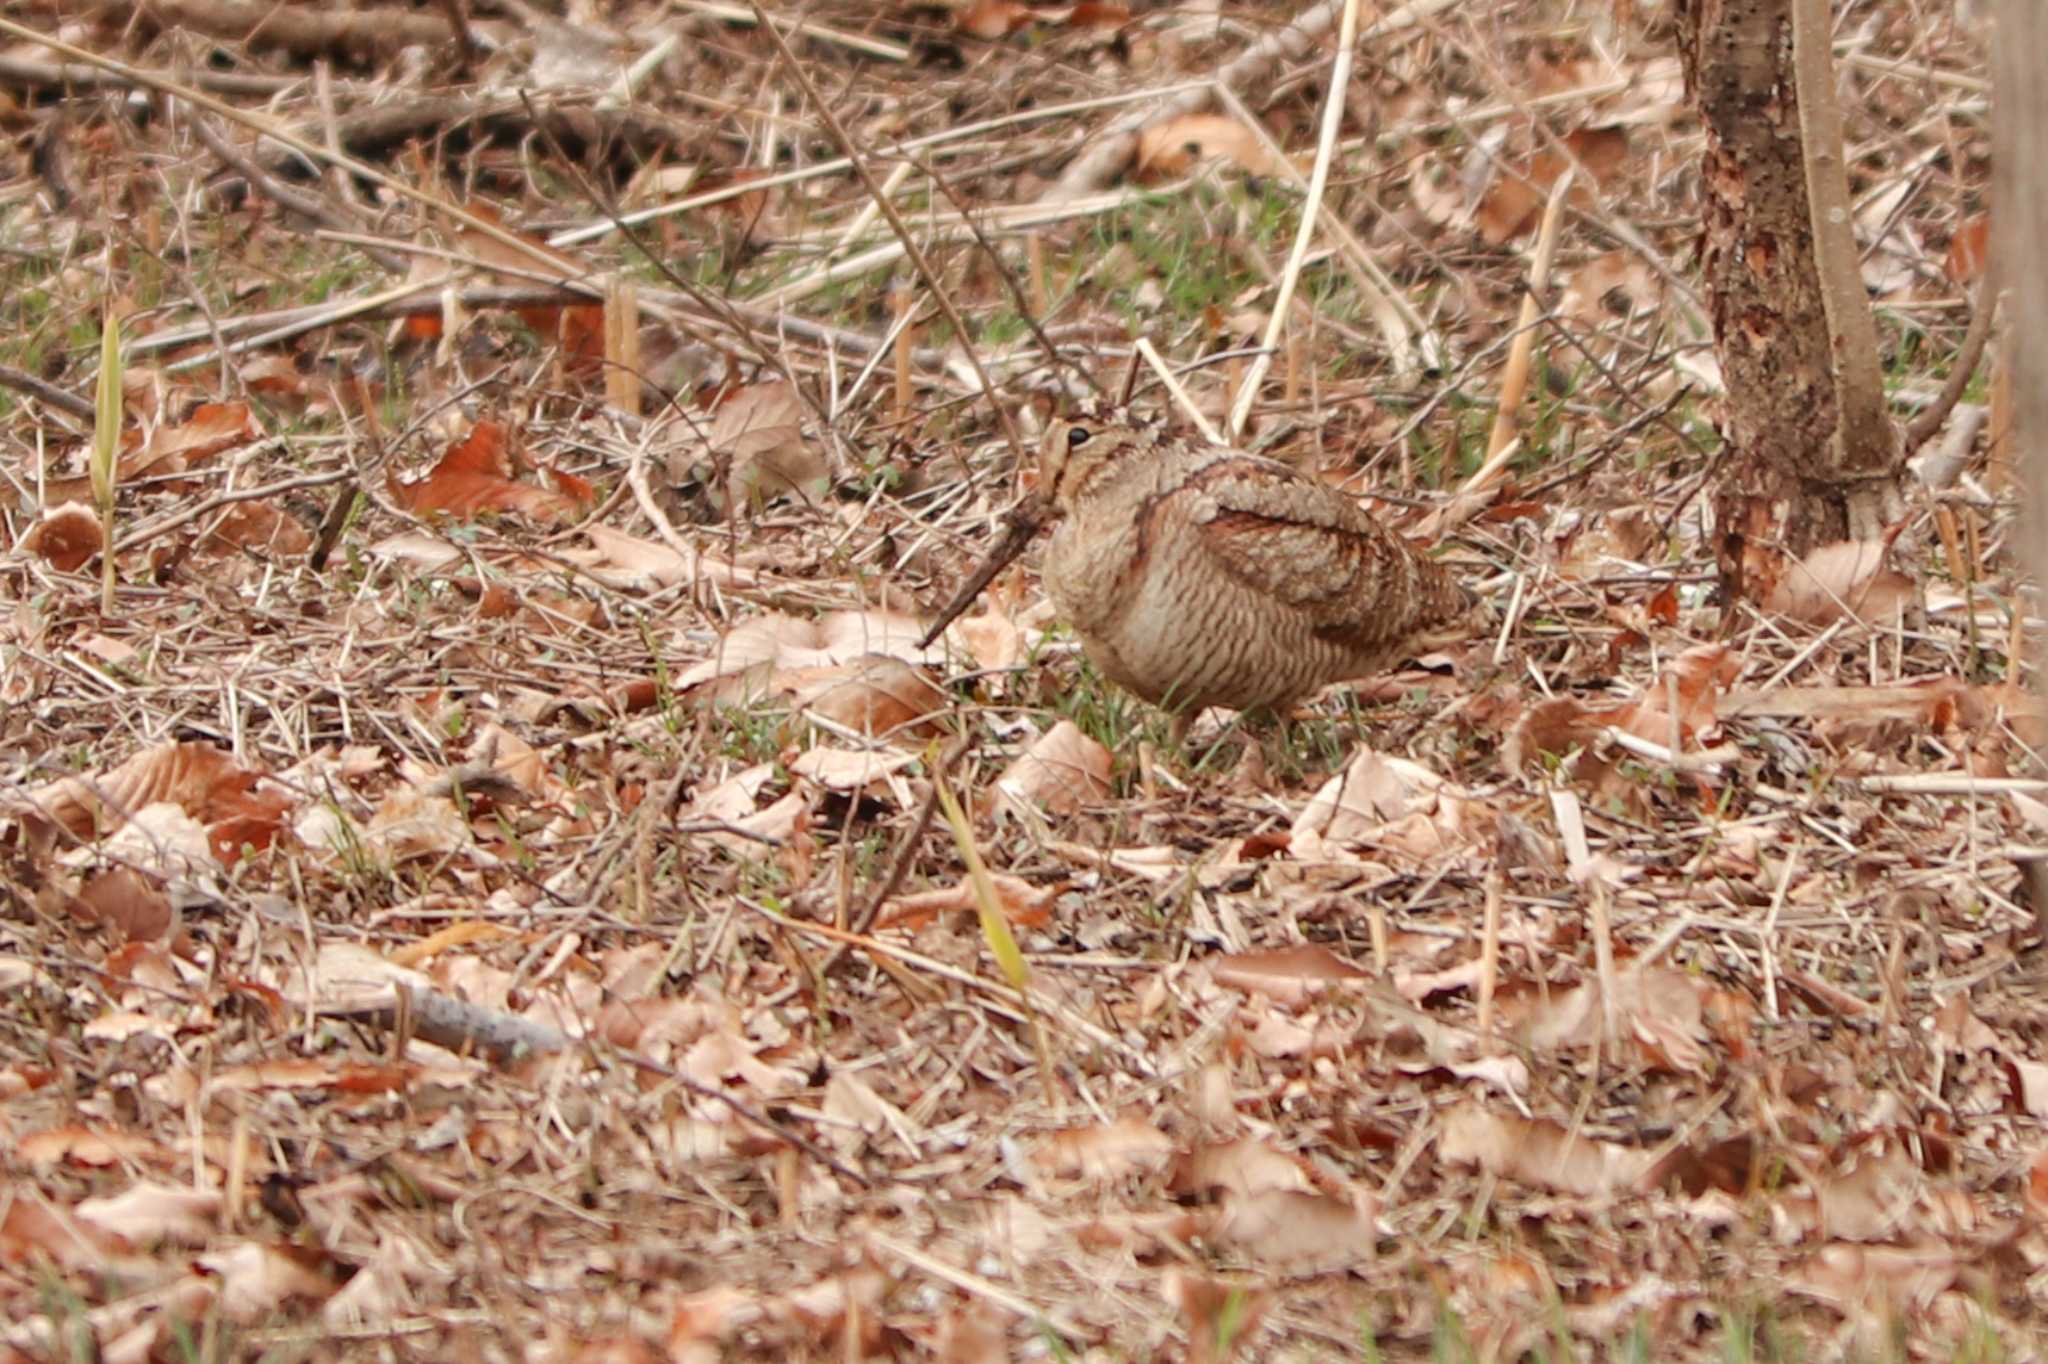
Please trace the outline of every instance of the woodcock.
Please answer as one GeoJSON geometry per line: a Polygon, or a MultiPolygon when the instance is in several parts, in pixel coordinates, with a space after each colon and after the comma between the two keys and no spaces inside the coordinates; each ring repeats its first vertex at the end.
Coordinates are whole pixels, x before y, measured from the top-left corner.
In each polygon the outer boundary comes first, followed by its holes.
{"type": "Polygon", "coordinates": [[[1044,476],[1055,513],[1063,516],[1044,559],[1043,578],[1055,604],[1104,676],[1148,701],[1191,716],[1206,706],[1283,708],[1332,683],[1361,677],[1472,633],[1476,603],[1448,572],[1333,488],[1285,464],[1233,449],[1182,442],[1136,426],[1083,419],[1051,431],[1044,476]]]}

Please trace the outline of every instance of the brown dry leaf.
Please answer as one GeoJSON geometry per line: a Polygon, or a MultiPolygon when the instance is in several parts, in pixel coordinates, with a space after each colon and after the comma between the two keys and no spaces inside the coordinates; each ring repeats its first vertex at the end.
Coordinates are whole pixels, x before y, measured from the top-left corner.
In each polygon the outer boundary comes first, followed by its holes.
{"type": "Polygon", "coordinates": [[[900,1108],[884,1099],[870,1086],[849,1070],[835,1070],[827,1082],[822,1111],[834,1125],[831,1131],[834,1144],[842,1155],[853,1155],[870,1139],[888,1133],[909,1134],[913,1127],[900,1108]]]}
{"type": "Polygon", "coordinates": [[[1273,1297],[1271,1293],[1176,1269],[1168,1269],[1161,1278],[1160,1295],[1181,1313],[1189,1340],[1187,1364],[1222,1364],[1255,1337],[1273,1297]]]}
{"type": "Polygon", "coordinates": [[[1082,732],[1071,720],[1062,719],[1037,739],[1007,767],[997,783],[998,791],[1008,800],[1037,803],[1055,814],[1071,814],[1082,807],[1102,803],[1110,794],[1111,756],[1105,747],[1082,732]]]}
{"type": "Polygon", "coordinates": [[[2048,1149],[2036,1154],[2028,1164],[2024,1198],[2026,1210],[2036,1224],[2048,1224],[2048,1149]]]}
{"type": "Polygon", "coordinates": [[[1674,733],[1672,702],[1676,702],[1677,734],[1681,747],[1708,735],[1718,725],[1718,705],[1721,694],[1740,672],[1741,658],[1724,644],[1696,645],[1675,656],[1643,698],[1613,723],[1632,734],[1658,744],[1670,744],[1674,733]]]}
{"type": "Polygon", "coordinates": [[[955,13],[954,21],[957,28],[968,35],[987,40],[999,39],[1029,26],[1036,20],[1033,8],[1016,0],[973,0],[970,4],[955,13]]]}
{"type": "Polygon", "coordinates": [[[839,666],[869,654],[887,655],[918,666],[943,664],[943,649],[917,646],[926,626],[916,617],[878,610],[856,611],[834,611],[813,621],[776,613],[755,616],[724,635],[711,657],[680,672],[674,685],[683,691],[714,679],[741,674],[765,666],[762,682],[777,671],[839,666]]]}
{"type": "Polygon", "coordinates": [[[233,505],[211,529],[201,547],[204,552],[212,555],[245,553],[292,558],[302,556],[310,551],[314,542],[313,535],[295,516],[267,502],[243,501],[233,505]]]}
{"type": "Polygon", "coordinates": [[[1976,1263],[1958,1248],[1930,1238],[1917,1238],[1913,1244],[1898,1246],[1825,1245],[1789,1275],[1791,1285],[1851,1315],[1870,1321],[1892,1320],[1903,1307],[1925,1308],[1976,1263]]]}
{"type": "MultiPolygon", "coordinates": [[[[1473,213],[1483,239],[1494,247],[1534,230],[1551,187],[1571,162],[1557,151],[1547,150],[1538,153],[1521,174],[1499,173],[1473,213]]],[[[1562,139],[1571,156],[1593,177],[1595,184],[1605,184],[1627,160],[1630,148],[1627,132],[1619,127],[1577,128],[1562,139]]],[[[1581,204],[1590,202],[1589,190],[1582,183],[1571,190],[1571,201],[1581,204]]]]}
{"type": "MultiPolygon", "coordinates": [[[[1708,1047],[1711,986],[1683,972],[1651,965],[1618,971],[1615,1007],[1617,1023],[1641,1050],[1643,1063],[1656,1071],[1706,1074],[1716,1061],[1708,1047]]],[[[1499,1000],[1502,1017],[1513,1029],[1517,1041],[1539,1054],[1561,1047],[1591,1047],[1599,1044],[1605,1023],[1600,984],[1590,980],[1572,990],[1552,990],[1547,997],[1533,990],[1517,991],[1499,1000]]]]}
{"type": "Polygon", "coordinates": [[[82,502],[70,501],[46,510],[40,519],[21,539],[19,548],[44,559],[61,572],[74,572],[92,559],[100,550],[102,541],[100,519],[93,507],[82,502]]]}
{"type": "Polygon", "coordinates": [[[1554,1123],[1490,1112],[1469,1101],[1447,1111],[1440,1120],[1437,1149],[1442,1159],[1454,1164],[1475,1165],[1505,1179],[1559,1192],[1588,1197],[1610,1197],[1641,1190],[1652,1171],[1652,1157],[1645,1152],[1579,1136],[1554,1123]]]}
{"type": "Polygon", "coordinates": [[[680,1364],[695,1364],[700,1360],[710,1364],[724,1358],[719,1342],[762,1320],[766,1314],[758,1296],[729,1285],[719,1285],[684,1296],[676,1305],[670,1321],[666,1344],[671,1357],[680,1364]]]}
{"type": "Polygon", "coordinates": [[[947,639],[958,644],[981,671],[1000,672],[1017,666],[1026,656],[1026,642],[1023,632],[1006,612],[993,608],[981,614],[962,617],[947,629],[947,639]]]}
{"type": "Polygon", "coordinates": [[[1444,786],[1443,779],[1417,762],[1362,749],[1338,776],[1325,783],[1297,816],[1290,830],[1290,846],[1297,849],[1307,844],[1307,834],[1319,835],[1322,842],[1352,844],[1366,842],[1381,834],[1386,826],[1414,814],[1426,814],[1436,808],[1438,794],[1444,786]]]}
{"type": "Polygon", "coordinates": [[[654,1347],[632,1336],[594,1340],[583,1344],[568,1359],[568,1364],[675,1364],[670,1356],[656,1351],[654,1347]]]}
{"type": "Polygon", "coordinates": [[[169,897],[156,882],[133,867],[117,864],[91,874],[76,894],[73,909],[83,921],[111,926],[129,941],[153,941],[167,936],[178,919],[169,897]]]}
{"type": "Polygon", "coordinates": [[[568,547],[556,552],[580,565],[606,585],[623,589],[649,590],[684,583],[702,583],[725,588],[757,587],[760,577],[754,568],[742,567],[717,556],[688,549],[686,553],[662,544],[629,535],[593,521],[582,529],[591,541],[591,549],[568,547]]]}
{"type": "Polygon", "coordinates": [[[718,405],[709,430],[700,440],[693,427],[677,428],[683,435],[667,457],[669,482],[680,484],[696,479],[703,481],[713,506],[724,515],[733,515],[739,506],[755,511],[774,498],[790,495],[811,503],[822,497],[830,485],[830,469],[821,449],[805,439],[802,420],[804,407],[793,385],[783,380],[739,388],[718,405]]]}
{"type": "Polygon", "coordinates": [[[713,832],[702,835],[735,855],[750,858],[761,856],[764,845],[782,845],[792,840],[807,819],[809,802],[799,791],[791,791],[764,808],[755,808],[759,792],[777,775],[773,764],[760,764],[737,773],[691,800],[678,815],[680,821],[711,819],[732,825],[737,832],[713,832]]]}
{"type": "Polygon", "coordinates": [[[836,667],[787,670],[771,679],[778,689],[789,689],[796,704],[814,716],[853,733],[869,737],[896,736],[914,743],[931,736],[932,726],[920,723],[947,703],[948,693],[923,673],[898,658],[884,654],[868,654],[836,667]]]}
{"type": "Polygon", "coordinates": [[[1219,1194],[1247,1196],[1277,1191],[1312,1192],[1316,1186],[1301,1161],[1255,1138],[1243,1138],[1229,1143],[1198,1145],[1176,1162],[1169,1186],[1176,1193],[1200,1196],[1219,1194]]]}
{"type": "Polygon", "coordinates": [[[1729,692],[1718,707],[1723,717],[1751,716],[1816,719],[1900,720],[1944,729],[1969,688],[1960,678],[1938,677],[1907,680],[1880,686],[1829,686],[1729,692]]]}
{"type": "Polygon", "coordinates": [[[978,1301],[949,1308],[941,1317],[932,1335],[930,1347],[934,1364],[1012,1364],[1012,1356],[996,1316],[985,1312],[978,1301]]]}
{"type": "Polygon", "coordinates": [[[1955,284],[1968,285],[1981,277],[1989,257],[1990,241],[1990,214],[1982,213],[1964,221],[1953,234],[1944,262],[1945,275],[1955,284]]]}
{"type": "Polygon", "coordinates": [[[122,456],[118,481],[124,483],[143,477],[161,477],[184,472],[221,453],[262,438],[264,432],[245,403],[202,403],[182,423],[158,427],[144,443],[139,433],[130,433],[130,447],[122,456]]]}
{"type": "MultiPolygon", "coordinates": [[[[547,274],[551,267],[562,279],[585,280],[593,273],[588,262],[549,247],[530,234],[517,234],[536,248],[538,253],[522,250],[468,226],[458,226],[453,230],[451,248],[480,265],[505,267],[496,277],[506,284],[532,284],[534,273],[547,274]]],[[[518,317],[544,339],[559,346],[572,373],[592,373],[600,367],[604,356],[603,305],[594,303],[562,306],[529,306],[512,309],[518,317]]],[[[419,314],[405,320],[404,332],[418,340],[433,340],[442,337],[443,323],[440,314],[419,314]]],[[[411,277],[416,282],[432,280],[448,273],[445,260],[424,252],[416,258],[411,277]]],[[[463,206],[471,213],[494,224],[502,224],[502,215],[488,202],[473,200],[463,206]]]]}
{"type": "Polygon", "coordinates": [[[1173,1142],[1155,1127],[1137,1118],[1122,1118],[1106,1126],[1069,1129],[1053,1133],[1040,1142],[1032,1153],[1033,1163],[1048,1174],[1096,1182],[1120,1178],[1126,1175],[1164,1168],[1173,1153],[1173,1142]]]}
{"type": "Polygon", "coordinates": [[[1876,626],[1894,622],[1916,599],[1914,580],[1886,565],[1891,538],[1881,540],[1840,542],[1815,549],[1799,563],[1789,566],[1764,599],[1764,609],[1803,622],[1823,625],[1848,616],[1876,626]]]}
{"type": "Polygon", "coordinates": [[[441,858],[465,849],[480,857],[467,818],[451,797],[425,794],[413,786],[391,790],[356,837],[345,835],[327,840],[337,855],[352,856],[366,850],[374,854],[379,865],[393,867],[418,858],[441,858]]]}
{"type": "Polygon", "coordinates": [[[1257,136],[1235,118],[1213,114],[1185,114],[1148,127],[1140,132],[1134,160],[1134,175],[1141,180],[1158,180],[1186,175],[1200,162],[1221,158],[1252,175],[1269,175],[1279,170],[1257,136]]]}
{"type": "Polygon", "coordinates": [[[902,770],[919,759],[918,752],[853,752],[820,746],[809,749],[788,762],[788,770],[794,775],[805,778],[828,790],[844,792],[863,791],[870,795],[890,798],[900,805],[912,804],[909,790],[900,775],[902,770]]]}
{"type": "Polygon", "coordinates": [[[127,1250],[119,1240],[42,1197],[13,1197],[0,1202],[0,1263],[11,1266],[32,1265],[45,1262],[66,1271],[103,1267],[110,1256],[127,1250]]]}
{"type": "Polygon", "coordinates": [[[1464,840],[1468,801],[1420,763],[1362,750],[1340,775],[1327,781],[1296,817],[1287,837],[1287,850],[1291,858],[1308,865],[1356,865],[1360,849],[1368,849],[1386,859],[1412,865],[1428,863],[1464,840]]]}
{"type": "Polygon", "coordinates": [[[1216,1246],[1236,1252],[1264,1268],[1287,1273],[1325,1273],[1349,1268],[1371,1260],[1376,1251],[1376,1209],[1370,1196],[1361,1195],[1354,1201],[1323,1194],[1274,1189],[1250,1195],[1228,1197],[1206,1231],[1208,1240],[1216,1246]]]}
{"type": "Polygon", "coordinates": [[[349,1093],[374,1094],[403,1091],[415,1076],[414,1067],[377,1064],[364,1064],[320,1058],[281,1058],[218,1070],[205,1079],[206,1094],[275,1089],[291,1090],[320,1089],[349,1093]]]}
{"type": "Polygon", "coordinates": [[[1048,22],[1062,22],[1069,27],[1087,29],[1117,29],[1131,23],[1132,11],[1123,5],[1102,3],[1097,0],[1083,0],[1062,14],[1055,12],[1047,14],[1048,22]]]}
{"type": "MultiPolygon", "coordinates": [[[[1652,313],[1662,306],[1665,290],[1664,281],[1637,252],[1627,249],[1617,249],[1588,260],[1571,272],[1559,301],[1559,312],[1588,324],[1601,324],[1614,317],[1652,313]]],[[[1642,509],[1617,509],[1633,512],[1647,523],[1651,519],[1642,509]]]]}
{"type": "Polygon", "coordinates": [[[547,523],[571,519],[588,498],[581,488],[558,492],[514,479],[506,445],[507,433],[501,424],[489,420],[477,422],[467,436],[450,444],[439,463],[427,476],[411,484],[401,484],[393,477],[387,478],[388,491],[398,505],[417,514],[444,513],[464,520],[488,512],[517,512],[547,523]]]}
{"type": "Polygon", "coordinates": [[[199,1256],[195,1262],[218,1279],[220,1308],[230,1322],[253,1323],[279,1314],[293,1301],[323,1302],[333,1295],[338,1285],[323,1272],[327,1260],[318,1253],[293,1246],[246,1242],[228,1249],[199,1256]]]}
{"type": "Polygon", "coordinates": [[[0,804],[29,822],[60,827],[77,839],[88,842],[112,834],[149,805],[169,804],[202,824],[214,856],[227,866],[238,860],[244,847],[268,848],[278,832],[292,800],[279,789],[263,784],[262,774],[237,767],[225,753],[200,740],[143,751],[98,777],[68,776],[0,804]]]}
{"type": "Polygon", "coordinates": [[[1635,707],[1623,705],[1594,706],[1577,697],[1559,697],[1528,707],[1518,715],[1503,741],[1503,760],[1511,771],[1528,772],[1545,756],[1560,757],[1593,744],[1607,726],[1616,724],[1634,712],[1635,707]]]}
{"type": "Polygon", "coordinates": [[[43,1168],[62,1162],[85,1167],[105,1167],[130,1164],[167,1165],[176,1159],[177,1154],[146,1134],[95,1130],[79,1126],[64,1126],[24,1136],[14,1147],[14,1158],[32,1168],[43,1168]]]}
{"type": "MultiPolygon", "coordinates": [[[[876,923],[877,928],[916,928],[943,914],[976,912],[979,906],[972,884],[963,882],[947,887],[897,897],[889,901],[876,923]]],[[[1016,876],[992,872],[988,878],[995,892],[998,906],[1008,921],[1014,925],[1039,929],[1051,922],[1051,909],[1062,890],[1058,885],[1042,889],[1016,876]]]]}
{"type": "Polygon", "coordinates": [[[138,1248],[166,1242],[185,1245],[204,1245],[217,1229],[222,1196],[218,1191],[138,1182],[120,1194],[83,1200],[74,1208],[79,1219],[138,1248]]]}
{"type": "Polygon", "coordinates": [[[1778,1213],[1805,1227],[1804,1203],[1818,1215],[1811,1227],[1831,1239],[1870,1241],[1886,1239],[1904,1229],[1915,1216],[1927,1184],[1926,1177],[1907,1149],[1905,1142],[1886,1133],[1865,1137],[1849,1148],[1838,1167],[1811,1173],[1806,1194],[1789,1197],[1780,1201],[1778,1213]]]}
{"type": "Polygon", "coordinates": [[[1270,998],[1294,1007],[1351,983],[1370,978],[1370,973],[1346,961],[1320,945],[1305,944],[1292,947],[1231,954],[1216,960],[1211,966],[1212,978],[1218,983],[1270,998]]]}

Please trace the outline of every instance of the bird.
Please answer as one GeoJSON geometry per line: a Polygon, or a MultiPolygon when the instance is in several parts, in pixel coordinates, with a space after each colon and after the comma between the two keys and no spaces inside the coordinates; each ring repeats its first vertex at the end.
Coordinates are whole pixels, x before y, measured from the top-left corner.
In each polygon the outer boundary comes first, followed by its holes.
{"type": "Polygon", "coordinates": [[[1057,525],[1042,561],[1042,582],[1097,669],[1117,686],[1176,714],[1176,733],[1208,706],[1279,711],[1334,683],[1355,680],[1466,637],[1476,630],[1480,605],[1452,574],[1337,490],[1285,463],[1236,449],[1180,439],[1122,418],[1090,415],[1055,424],[1048,434],[1040,485],[1057,525]]]}

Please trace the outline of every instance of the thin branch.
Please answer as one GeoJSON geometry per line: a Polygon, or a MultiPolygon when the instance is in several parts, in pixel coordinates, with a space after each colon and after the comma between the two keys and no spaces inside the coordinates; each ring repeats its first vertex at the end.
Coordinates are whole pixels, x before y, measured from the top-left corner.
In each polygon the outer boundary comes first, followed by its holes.
{"type": "Polygon", "coordinates": [[[1901,458],[1909,458],[1938,432],[1963,395],[1975,374],[1989,340],[1997,308],[1998,296],[1994,273],[1988,269],[1979,284],[1970,323],[1941,390],[1933,402],[1914,419],[1902,436],[1901,458]]]}
{"type": "MultiPolygon", "coordinates": [[[[899,211],[879,184],[853,140],[796,57],[782,33],[758,0],[750,0],[776,47],[779,58],[818,113],[850,166],[895,232],[913,266],[952,327],[956,339],[981,384],[985,398],[993,408],[1020,468],[1030,461],[1026,446],[1006,405],[999,398],[963,318],[899,211]]],[[[971,484],[975,476],[963,453],[960,460],[971,484]]]]}

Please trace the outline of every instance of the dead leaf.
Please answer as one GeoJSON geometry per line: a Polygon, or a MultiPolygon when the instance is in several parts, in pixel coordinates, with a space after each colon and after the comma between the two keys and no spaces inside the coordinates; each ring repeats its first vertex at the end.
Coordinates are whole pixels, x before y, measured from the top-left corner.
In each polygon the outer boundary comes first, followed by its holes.
{"type": "Polygon", "coordinates": [[[1818,548],[1787,569],[1765,598],[1765,609],[1808,624],[1824,624],[1847,617],[1878,626],[1888,624],[1915,601],[1914,580],[1886,566],[1890,539],[1870,541],[1844,541],[1818,548]]]}
{"type": "Polygon", "coordinates": [[[169,898],[155,882],[131,866],[115,865],[101,869],[89,877],[76,896],[75,909],[86,922],[110,925],[129,941],[152,941],[165,937],[178,920],[169,898]]]}
{"type": "Polygon", "coordinates": [[[1046,1173],[1097,1182],[1164,1167],[1173,1149],[1171,1140],[1156,1128],[1140,1119],[1124,1118],[1105,1126],[1068,1129],[1054,1133],[1040,1142],[1033,1153],[1033,1162],[1046,1173]]]}
{"type": "Polygon", "coordinates": [[[1006,799],[1037,803],[1055,814],[1070,814],[1084,806],[1100,803],[1110,795],[1111,756],[1106,748],[1082,732],[1071,720],[1062,719],[1037,739],[1007,767],[998,781],[998,789],[1006,799]]]}
{"type": "Polygon", "coordinates": [[[1273,1297],[1270,1292],[1252,1290],[1245,1286],[1176,1269],[1168,1269],[1162,1277],[1161,1296],[1181,1313],[1188,1339],[1187,1364],[1222,1364],[1256,1335],[1273,1297]]]}
{"type": "Polygon", "coordinates": [[[585,498],[513,479],[504,427],[495,421],[479,421],[465,438],[450,444],[439,463],[425,478],[410,484],[401,484],[394,478],[387,479],[388,492],[400,506],[417,514],[443,513],[465,520],[487,512],[517,512],[548,524],[572,518],[585,498]]]}
{"type": "Polygon", "coordinates": [[[248,553],[281,558],[293,558],[305,555],[313,546],[313,535],[295,516],[267,502],[242,500],[229,508],[212,528],[202,546],[205,552],[213,555],[248,553]]]}
{"type": "Polygon", "coordinates": [[[1646,1152],[1593,1140],[1567,1131],[1556,1123],[1490,1112],[1469,1101],[1447,1111],[1440,1120],[1438,1154],[1452,1164],[1475,1165],[1508,1180],[1579,1196],[1613,1196],[1640,1190],[1651,1170],[1651,1156],[1646,1152]]]}
{"type": "MultiPolygon", "coordinates": [[[[533,248],[525,250],[475,228],[458,224],[451,233],[452,248],[467,260],[504,269],[493,277],[506,284],[532,284],[534,273],[553,273],[563,280],[584,280],[592,275],[591,265],[573,255],[548,247],[532,234],[516,233],[533,248]]],[[[603,305],[594,303],[557,306],[540,305],[513,308],[514,313],[543,339],[559,346],[571,372],[588,375],[600,369],[604,355],[603,305]]],[[[419,314],[406,319],[405,333],[423,341],[442,337],[443,320],[440,314],[419,314]]],[[[424,252],[415,259],[411,277],[416,282],[431,280],[447,274],[447,261],[424,252]]],[[[498,225],[503,218],[491,203],[473,199],[464,205],[470,214],[498,225]]]]}
{"type": "Polygon", "coordinates": [[[1276,1191],[1311,1192],[1316,1186],[1301,1161],[1257,1139],[1245,1138],[1230,1142],[1197,1146],[1177,1161],[1169,1186],[1176,1193],[1200,1196],[1219,1194],[1249,1196],[1276,1191]]]}
{"type": "MultiPolygon", "coordinates": [[[[963,882],[946,887],[897,897],[889,901],[876,923],[877,928],[916,928],[943,914],[976,912],[979,904],[971,883],[963,882]]],[[[1061,891],[1059,886],[1040,888],[1018,877],[1002,873],[991,873],[989,878],[1001,912],[1011,924],[1026,927],[1043,927],[1051,921],[1051,908],[1061,891]]]]}
{"type": "Polygon", "coordinates": [[[766,664],[764,682],[777,671],[839,666],[869,654],[887,655],[908,663],[937,665],[943,662],[943,649],[918,647],[925,625],[915,617],[877,610],[832,612],[813,621],[775,613],[755,616],[723,636],[712,656],[682,671],[675,680],[677,690],[687,690],[710,680],[745,673],[766,664]]]}
{"type": "MultiPolygon", "coordinates": [[[[1571,272],[1559,301],[1559,312],[1589,324],[1601,324],[1616,316],[1649,314],[1662,306],[1665,291],[1663,279],[1634,250],[1616,249],[1586,261],[1571,272]]],[[[1645,523],[1651,519],[1643,510],[1623,508],[1619,511],[1634,511],[1645,523]]]]}
{"type": "Polygon", "coordinates": [[[971,4],[955,13],[955,25],[961,31],[975,37],[987,40],[999,39],[1031,25],[1036,17],[1032,8],[1015,0],[972,0],[971,4]]]}
{"type": "Polygon", "coordinates": [[[125,483],[143,477],[182,473],[221,453],[262,438],[264,433],[245,402],[200,404],[184,422],[158,428],[141,448],[124,455],[119,480],[125,483]]]}
{"type": "Polygon", "coordinates": [[[770,685],[792,692],[794,703],[809,713],[853,733],[870,737],[897,736],[914,743],[930,735],[932,727],[918,723],[944,706],[950,696],[923,673],[898,658],[884,654],[865,654],[841,666],[795,670],[775,674],[770,685]]]}
{"type": "Polygon", "coordinates": [[[218,1191],[139,1182],[120,1194],[83,1200],[75,1206],[78,1218],[134,1246],[143,1247],[169,1242],[184,1245],[204,1245],[215,1232],[222,1196],[218,1191]]]}
{"type": "Polygon", "coordinates": [[[278,832],[292,800],[279,788],[265,784],[262,774],[238,767],[208,742],[194,741],[145,750],[98,777],[66,777],[0,803],[31,822],[53,825],[86,842],[112,834],[149,805],[168,804],[203,824],[213,854],[226,866],[239,859],[243,847],[267,848],[278,832]]]}
{"type": "Polygon", "coordinates": [[[60,572],[75,572],[100,552],[102,540],[100,519],[95,510],[84,503],[72,501],[50,508],[22,538],[19,546],[23,551],[41,556],[60,572]]]}
{"type": "Polygon", "coordinates": [[[1291,947],[1232,954],[1217,959],[1211,967],[1213,979],[1218,983],[1297,1006],[1331,990],[1371,977],[1368,973],[1318,945],[1306,944],[1291,947]]]}
{"type": "Polygon", "coordinates": [[[1227,1198],[1208,1230],[1208,1238],[1214,1245],[1235,1251],[1264,1268],[1290,1273],[1326,1273],[1368,1262],[1376,1251],[1375,1214],[1367,1197],[1354,1202],[1317,1193],[1273,1189],[1251,1195],[1227,1198]]]}
{"type": "Polygon", "coordinates": [[[1256,135],[1233,117],[1213,114],[1186,114],[1147,127],[1140,132],[1134,160],[1134,175],[1142,181],[1186,176],[1199,162],[1221,159],[1252,175],[1271,175],[1279,169],[1256,135]]]}
{"type": "Polygon", "coordinates": [[[1953,234],[1944,262],[1944,270],[1950,281],[1961,286],[1971,284],[1981,277],[1989,257],[1990,241],[1990,214],[1982,213],[1962,222],[1953,234]]]}
{"type": "Polygon", "coordinates": [[[742,387],[719,403],[708,433],[699,439],[693,427],[678,427],[681,437],[668,456],[669,481],[678,485],[695,479],[703,481],[713,506],[723,515],[734,515],[736,506],[755,511],[768,502],[787,494],[812,503],[824,495],[830,484],[830,469],[821,450],[804,438],[802,419],[803,405],[793,385],[784,380],[742,387]]]}
{"type": "MultiPolygon", "coordinates": [[[[1539,152],[1518,174],[1502,170],[1474,210],[1474,219],[1488,245],[1498,246],[1535,229],[1551,187],[1574,160],[1600,185],[1608,181],[1627,159],[1630,144],[1625,130],[1619,127],[1578,128],[1561,139],[1570,157],[1552,149],[1539,152]]],[[[1569,197],[1576,204],[1590,203],[1590,191],[1582,184],[1573,187],[1569,197]]]]}

